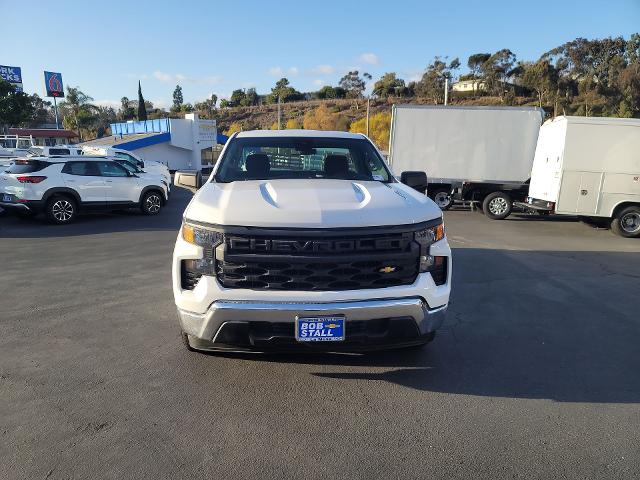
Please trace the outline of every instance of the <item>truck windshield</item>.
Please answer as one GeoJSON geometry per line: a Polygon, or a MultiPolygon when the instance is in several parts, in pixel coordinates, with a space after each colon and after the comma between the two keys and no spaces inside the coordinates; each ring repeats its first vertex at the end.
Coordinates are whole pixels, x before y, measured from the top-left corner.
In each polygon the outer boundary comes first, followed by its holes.
{"type": "Polygon", "coordinates": [[[225,183],[246,180],[295,179],[335,179],[389,182],[393,180],[383,160],[373,146],[365,139],[311,137],[249,137],[233,139],[223,157],[215,177],[216,181],[225,183]]]}

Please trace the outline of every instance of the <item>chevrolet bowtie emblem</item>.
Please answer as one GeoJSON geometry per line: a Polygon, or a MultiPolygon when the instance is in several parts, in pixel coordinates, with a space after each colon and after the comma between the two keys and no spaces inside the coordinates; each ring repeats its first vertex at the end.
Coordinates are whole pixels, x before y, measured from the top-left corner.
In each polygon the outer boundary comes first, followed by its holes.
{"type": "Polygon", "coordinates": [[[386,266],[384,267],[379,269],[378,271],[381,273],[391,273],[395,271],[396,269],[396,267],[390,266],[386,266]]]}

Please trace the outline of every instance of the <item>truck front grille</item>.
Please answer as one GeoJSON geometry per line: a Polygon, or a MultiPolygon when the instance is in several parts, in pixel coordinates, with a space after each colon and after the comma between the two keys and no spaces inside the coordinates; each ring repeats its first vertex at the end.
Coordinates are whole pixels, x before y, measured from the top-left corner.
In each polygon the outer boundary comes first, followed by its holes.
{"type": "Polygon", "coordinates": [[[310,241],[309,237],[299,238],[284,237],[272,242],[267,238],[245,237],[240,240],[236,236],[225,242],[222,258],[217,261],[216,273],[219,283],[226,288],[241,288],[271,290],[326,291],[380,288],[414,283],[418,273],[419,245],[413,241],[413,231],[365,236],[323,237],[322,241],[316,242],[310,241]],[[294,250],[283,253],[283,249],[294,250]]]}

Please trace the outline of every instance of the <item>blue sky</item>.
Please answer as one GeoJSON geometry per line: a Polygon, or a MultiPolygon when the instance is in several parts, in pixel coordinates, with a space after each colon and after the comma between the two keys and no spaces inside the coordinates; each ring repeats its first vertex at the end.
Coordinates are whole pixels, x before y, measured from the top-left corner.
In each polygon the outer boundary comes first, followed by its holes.
{"type": "Polygon", "coordinates": [[[169,107],[174,86],[181,83],[186,101],[198,101],[215,92],[221,99],[237,88],[256,87],[260,93],[267,93],[278,78],[285,76],[301,91],[317,90],[323,84],[335,84],[348,69],[370,72],[375,79],[388,71],[394,71],[407,80],[416,79],[435,55],[460,57],[464,65],[469,54],[509,48],[521,59],[535,59],[548,50],[575,37],[597,38],[629,34],[640,31],[640,0],[542,0],[523,2],[514,0],[480,1],[406,0],[398,2],[371,0],[366,2],[325,0],[317,1],[195,1],[170,2],[139,0],[112,0],[107,2],[59,0],[55,2],[0,0],[2,32],[0,44],[0,64],[22,67],[25,92],[43,94],[43,70],[60,71],[66,85],[79,86],[100,104],[118,104],[121,97],[137,98],[137,79],[142,81],[144,97],[163,107],[169,107]]]}

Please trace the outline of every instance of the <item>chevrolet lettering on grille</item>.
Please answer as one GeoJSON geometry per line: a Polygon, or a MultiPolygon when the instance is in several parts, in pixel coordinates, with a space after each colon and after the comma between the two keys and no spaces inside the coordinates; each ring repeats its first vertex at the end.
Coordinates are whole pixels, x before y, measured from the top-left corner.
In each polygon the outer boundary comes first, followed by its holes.
{"type": "Polygon", "coordinates": [[[328,240],[305,240],[271,239],[252,238],[231,236],[226,239],[229,250],[236,252],[269,252],[292,253],[343,253],[373,251],[405,251],[411,240],[407,238],[371,238],[328,240]]]}

